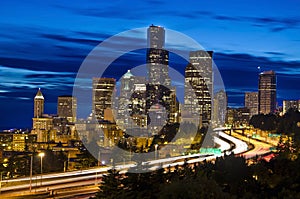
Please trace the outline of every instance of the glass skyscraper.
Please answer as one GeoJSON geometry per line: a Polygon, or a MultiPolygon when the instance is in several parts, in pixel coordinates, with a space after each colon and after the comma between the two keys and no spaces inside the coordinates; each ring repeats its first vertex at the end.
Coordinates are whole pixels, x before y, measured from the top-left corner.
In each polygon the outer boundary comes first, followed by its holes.
{"type": "Polygon", "coordinates": [[[158,84],[166,86],[170,86],[171,83],[168,72],[169,52],[166,50],[162,48],[164,48],[165,40],[165,31],[163,27],[151,25],[148,29],[147,36],[148,47],[147,52],[147,58],[146,58],[148,70],[149,84],[158,84]]]}
{"type": "Polygon", "coordinates": [[[276,108],[276,76],[275,72],[271,70],[272,71],[265,71],[259,74],[259,92],[258,96],[259,100],[259,113],[263,114],[267,114],[275,112],[276,108]]]}
{"type": "Polygon", "coordinates": [[[212,61],[213,51],[206,51],[200,50],[198,51],[194,51],[190,52],[190,62],[187,66],[185,70],[185,89],[184,106],[187,111],[193,114],[200,115],[200,125],[204,124],[208,125],[211,121],[212,103],[212,95],[213,91],[212,80],[212,61]]]}

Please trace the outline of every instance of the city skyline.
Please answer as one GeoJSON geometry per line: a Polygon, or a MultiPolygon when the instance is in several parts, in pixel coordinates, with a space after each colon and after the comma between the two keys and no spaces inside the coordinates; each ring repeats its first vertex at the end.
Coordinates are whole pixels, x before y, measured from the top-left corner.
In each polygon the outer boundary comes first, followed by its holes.
{"type": "MultiPolygon", "coordinates": [[[[289,2],[282,5],[279,0],[270,5],[266,2],[259,2],[260,8],[254,12],[252,9],[256,3],[246,6],[233,0],[234,8],[230,8],[229,4],[220,2],[217,10],[214,3],[205,2],[201,9],[195,9],[196,5],[186,5],[186,11],[177,8],[180,2],[165,6],[169,11],[164,19],[152,13],[162,13],[162,9],[157,7],[152,0],[145,3],[138,3],[130,9],[136,8],[135,14],[140,13],[138,9],[148,8],[146,14],[141,15],[141,19],[130,21],[128,12],[120,12],[119,18],[114,16],[113,12],[103,12],[109,5],[93,4],[94,10],[89,8],[89,2],[81,8],[81,4],[76,3],[71,6],[65,3],[58,3],[46,4],[41,2],[24,6],[21,2],[17,6],[13,6],[11,2],[2,2],[1,11],[4,17],[0,19],[0,26],[2,30],[0,44],[3,48],[0,63],[2,73],[0,91],[1,95],[0,99],[2,112],[6,116],[0,125],[0,129],[18,127],[31,127],[31,122],[33,105],[32,100],[38,87],[43,88],[43,93],[48,100],[45,103],[45,113],[56,113],[57,97],[61,95],[70,95],[76,73],[83,59],[95,45],[112,35],[132,28],[149,26],[151,24],[160,25],[186,34],[200,43],[205,49],[214,51],[214,60],[220,70],[228,96],[229,106],[242,107],[244,99],[244,92],[250,92],[257,91],[258,83],[258,65],[262,71],[272,70],[276,71],[278,84],[277,88],[278,94],[277,99],[280,105],[283,99],[298,99],[300,95],[299,90],[295,85],[299,85],[299,62],[297,44],[297,37],[299,30],[299,19],[297,11],[300,3],[289,2]],[[182,24],[173,22],[177,18],[182,24]],[[42,13],[38,10],[48,10],[42,13]],[[88,26],[81,26],[86,22],[88,26]],[[222,37],[215,35],[222,33],[222,37]],[[120,26],[121,20],[124,25],[120,26]]],[[[127,59],[126,65],[120,67],[116,79],[136,64],[127,59]]],[[[170,66],[183,72],[187,63],[177,62],[170,62],[170,66]]],[[[145,63],[144,54],[140,53],[136,57],[139,63],[145,63]]],[[[120,1],[114,6],[116,11],[125,4],[120,1]]],[[[112,74],[112,70],[107,72],[112,74]]]]}

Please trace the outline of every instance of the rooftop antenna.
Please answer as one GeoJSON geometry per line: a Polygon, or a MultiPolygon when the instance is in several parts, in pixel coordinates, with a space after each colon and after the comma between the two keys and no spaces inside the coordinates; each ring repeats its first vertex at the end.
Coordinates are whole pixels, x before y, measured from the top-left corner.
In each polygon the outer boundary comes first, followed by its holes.
{"type": "Polygon", "coordinates": [[[257,68],[259,73],[261,73],[261,67],[259,65],[257,68]]]}

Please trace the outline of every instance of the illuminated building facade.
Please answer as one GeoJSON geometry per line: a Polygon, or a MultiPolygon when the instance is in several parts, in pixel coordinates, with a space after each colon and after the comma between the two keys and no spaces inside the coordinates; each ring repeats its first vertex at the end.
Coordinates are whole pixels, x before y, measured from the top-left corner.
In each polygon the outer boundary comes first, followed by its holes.
{"type": "Polygon", "coordinates": [[[105,109],[109,108],[112,109],[112,100],[114,93],[116,82],[117,81],[113,78],[93,78],[93,94],[92,98],[93,102],[92,107],[93,112],[97,120],[104,120],[104,113],[105,109]]]}
{"type": "Polygon", "coordinates": [[[166,86],[169,86],[171,83],[168,72],[169,53],[167,50],[163,49],[164,48],[165,40],[165,31],[163,27],[151,25],[148,29],[147,36],[148,46],[146,59],[147,63],[148,71],[149,83],[152,84],[158,84],[166,86]]]}
{"type": "Polygon", "coordinates": [[[200,50],[198,51],[194,51],[190,52],[190,62],[187,66],[185,70],[185,86],[184,105],[184,109],[191,113],[196,115],[200,115],[200,125],[206,125],[210,124],[212,115],[212,90],[213,92],[212,83],[212,61],[213,51],[206,51],[200,50]]]}
{"type": "Polygon", "coordinates": [[[227,101],[227,95],[225,91],[223,90],[221,90],[216,93],[215,92],[213,103],[213,118],[212,118],[214,126],[218,127],[219,125],[220,127],[224,126],[226,117],[227,101]]]}
{"type": "Polygon", "coordinates": [[[38,118],[43,116],[42,115],[44,114],[44,97],[42,93],[40,87],[34,99],[34,118],[38,118]]]}
{"type": "Polygon", "coordinates": [[[146,88],[146,83],[147,81],[145,77],[134,76],[128,69],[127,73],[122,76],[121,81],[120,95],[119,99],[118,110],[117,124],[124,130],[129,129],[127,128],[132,128],[133,124],[132,125],[133,120],[138,126],[142,127],[146,126],[147,122],[147,117],[145,117],[146,100],[145,96],[146,88]],[[134,114],[139,114],[139,116],[135,117],[134,114]]]}
{"type": "Polygon", "coordinates": [[[300,100],[283,100],[283,114],[284,114],[290,109],[292,109],[300,111],[300,100]]]}
{"type": "Polygon", "coordinates": [[[60,96],[58,97],[57,108],[57,112],[58,116],[62,118],[66,118],[69,122],[73,123],[76,122],[77,103],[77,101],[75,97],[71,96],[60,96]]]}
{"type": "Polygon", "coordinates": [[[250,116],[250,112],[248,108],[242,107],[244,108],[228,108],[227,111],[226,120],[226,124],[234,127],[247,126],[249,124],[250,116]]]}
{"type": "Polygon", "coordinates": [[[246,92],[245,95],[245,99],[244,104],[245,102],[245,107],[249,109],[250,111],[250,119],[253,115],[257,115],[258,113],[258,92],[246,92]]]}
{"type": "Polygon", "coordinates": [[[1,145],[0,146],[0,150],[7,151],[26,151],[26,147],[28,148],[27,151],[30,147],[31,148],[32,143],[36,142],[36,135],[32,135],[30,134],[26,131],[12,130],[14,131],[6,131],[0,132],[0,141],[1,145]]]}
{"type": "Polygon", "coordinates": [[[259,91],[258,96],[259,108],[258,112],[262,114],[265,114],[274,113],[276,109],[276,85],[277,87],[276,79],[276,75],[274,71],[265,71],[259,74],[259,91]]]}
{"type": "Polygon", "coordinates": [[[53,139],[54,139],[55,135],[54,131],[53,130],[53,119],[51,116],[47,115],[44,114],[44,98],[40,88],[34,98],[34,117],[32,118],[33,122],[32,130],[31,133],[37,135],[37,142],[48,142],[53,139]]]}

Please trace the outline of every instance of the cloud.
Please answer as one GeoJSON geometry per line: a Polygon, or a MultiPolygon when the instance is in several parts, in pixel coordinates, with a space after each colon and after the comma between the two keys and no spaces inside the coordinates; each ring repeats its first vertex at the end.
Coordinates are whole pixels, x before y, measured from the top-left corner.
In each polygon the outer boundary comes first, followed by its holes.
{"type": "Polygon", "coordinates": [[[79,45],[81,44],[95,46],[101,42],[101,41],[94,39],[90,39],[76,38],[68,37],[63,35],[53,34],[47,34],[43,33],[43,34],[39,35],[44,38],[56,40],[56,41],[67,42],[75,43],[79,45]]]}
{"type": "Polygon", "coordinates": [[[133,8],[130,4],[122,4],[122,5],[118,2],[113,3],[115,4],[108,3],[110,4],[104,5],[102,2],[98,5],[94,3],[92,4],[94,5],[87,6],[78,6],[69,4],[67,5],[61,6],[63,5],[57,5],[56,7],[76,15],[80,15],[84,16],[102,18],[107,18],[109,15],[109,18],[114,19],[128,20],[136,19],[136,16],[139,16],[139,18],[143,18],[142,17],[147,14],[143,11],[148,8],[147,7],[146,5],[141,2],[136,2],[133,8]],[[121,7],[122,9],[119,8],[121,7]]]}
{"type": "Polygon", "coordinates": [[[16,91],[16,89],[22,89],[26,88],[31,89],[35,89],[42,86],[50,89],[61,89],[67,87],[72,87],[75,75],[75,73],[65,72],[40,71],[25,69],[17,68],[13,68],[0,65],[1,79],[1,85],[0,89],[10,91],[16,91]]]}
{"type": "Polygon", "coordinates": [[[262,17],[264,18],[257,17],[259,18],[253,17],[248,17],[244,18],[247,20],[247,19],[251,21],[256,24],[261,25],[265,25],[270,28],[271,31],[274,32],[278,32],[284,30],[296,28],[299,28],[300,22],[300,17],[298,16],[294,17],[285,18],[275,17],[262,17]]]}
{"type": "Polygon", "coordinates": [[[100,33],[89,32],[85,31],[87,32],[81,31],[74,31],[74,33],[79,35],[82,36],[91,38],[95,38],[102,39],[102,40],[106,38],[108,38],[112,35],[100,33]]]}
{"type": "Polygon", "coordinates": [[[212,14],[214,15],[210,15],[210,17],[216,20],[234,22],[239,22],[250,23],[254,26],[256,27],[267,28],[272,32],[278,32],[289,29],[299,28],[300,22],[300,16],[290,17],[286,18],[282,17],[271,17],[273,16],[265,17],[259,17],[239,16],[232,16],[220,15],[216,15],[212,14]]]}
{"type": "Polygon", "coordinates": [[[29,70],[36,71],[44,70],[45,68],[49,71],[54,72],[61,72],[59,71],[66,72],[64,71],[71,72],[76,72],[78,69],[82,60],[78,61],[67,60],[61,59],[57,59],[53,58],[49,60],[36,60],[34,56],[26,58],[16,58],[4,57],[0,57],[0,61],[1,65],[12,68],[25,69],[29,70]]]}
{"type": "Polygon", "coordinates": [[[226,21],[240,21],[240,18],[236,17],[227,16],[223,15],[211,15],[211,17],[217,20],[226,21]]]}
{"type": "Polygon", "coordinates": [[[11,92],[9,90],[0,90],[0,93],[4,93],[11,92]]]}
{"type": "MultiPolygon", "coordinates": [[[[214,55],[214,60],[222,76],[224,82],[225,88],[228,93],[229,102],[230,102],[232,106],[242,105],[244,92],[251,91],[258,91],[258,76],[260,71],[258,70],[257,66],[261,66],[261,71],[274,70],[277,75],[277,93],[279,105],[283,99],[294,98],[291,96],[300,96],[300,89],[294,86],[299,84],[300,72],[300,62],[294,61],[285,61],[263,57],[256,56],[247,54],[229,54],[216,52],[214,55]]],[[[278,54],[275,52],[270,52],[266,54],[270,54],[278,54]]]]}
{"type": "Polygon", "coordinates": [[[285,27],[275,27],[270,29],[272,30],[270,31],[274,32],[278,32],[288,29],[292,28],[290,27],[291,28],[285,27]]]}
{"type": "Polygon", "coordinates": [[[287,54],[280,52],[263,52],[266,54],[278,56],[284,56],[287,54]]]}

